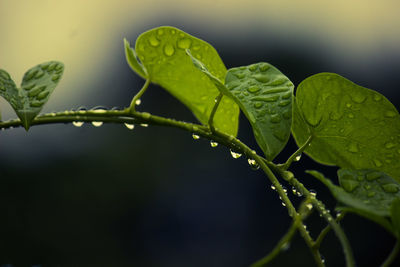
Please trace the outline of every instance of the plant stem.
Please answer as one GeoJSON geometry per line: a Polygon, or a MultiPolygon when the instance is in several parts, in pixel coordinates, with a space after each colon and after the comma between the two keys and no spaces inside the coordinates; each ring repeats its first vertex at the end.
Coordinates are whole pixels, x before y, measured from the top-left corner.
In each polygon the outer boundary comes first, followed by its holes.
{"type": "Polygon", "coordinates": [[[140,99],[140,98],[145,92],[150,84],[150,79],[146,79],[146,81],[142,88],[140,90],[133,98],[130,105],[129,109],[131,113],[134,113],[136,110],[136,101],[140,99]]]}
{"type": "Polygon", "coordinates": [[[385,263],[382,263],[381,267],[389,267],[393,262],[396,258],[400,250],[400,240],[397,240],[396,243],[391,252],[387,258],[384,262],[385,263]]]}
{"type": "MultiPolygon", "coordinates": [[[[355,265],[353,254],[351,247],[347,238],[344,232],[337,222],[333,218],[330,214],[325,208],[324,204],[320,201],[306,189],[304,185],[295,178],[293,176],[288,182],[303,194],[305,197],[310,199],[310,201],[323,218],[325,219],[332,228],[339,240],[342,246],[345,255],[346,261],[346,267],[354,267],[355,265]]],[[[279,168],[277,168],[281,173],[285,172],[279,168]]]]}
{"type": "Polygon", "coordinates": [[[210,115],[208,122],[209,127],[212,132],[215,132],[215,129],[213,123],[214,116],[217,110],[223,96],[223,95],[221,92],[215,99],[215,103],[211,112],[210,115]]]}
{"type": "Polygon", "coordinates": [[[298,156],[304,151],[311,142],[313,138],[313,135],[310,135],[310,136],[302,146],[294,153],[293,153],[283,165],[281,165],[281,167],[283,170],[287,170],[290,166],[291,164],[296,158],[298,156]]]}
{"type": "MultiPolygon", "coordinates": [[[[314,244],[314,248],[315,247],[319,249],[323,240],[325,237],[329,232],[332,228],[330,224],[328,224],[320,233],[316,240],[314,244]]],[[[345,213],[343,212],[336,218],[336,222],[339,223],[345,217],[345,213]]]]}
{"type": "Polygon", "coordinates": [[[284,247],[288,245],[291,240],[296,232],[297,228],[297,224],[294,220],[286,234],[282,237],[270,253],[263,258],[256,262],[251,265],[251,267],[260,267],[265,266],[278,256],[280,252],[284,249],[284,247]]]}

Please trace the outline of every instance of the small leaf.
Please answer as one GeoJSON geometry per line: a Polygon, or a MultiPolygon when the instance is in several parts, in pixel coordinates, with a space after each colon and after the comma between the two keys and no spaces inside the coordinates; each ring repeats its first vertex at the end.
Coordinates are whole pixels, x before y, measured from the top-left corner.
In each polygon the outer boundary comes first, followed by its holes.
{"type": "Polygon", "coordinates": [[[323,174],[313,170],[311,171],[305,171],[325,184],[330,190],[333,196],[341,203],[349,207],[350,208],[341,208],[344,210],[355,212],[379,223],[386,228],[392,231],[390,224],[386,219],[382,218],[391,216],[391,207],[394,200],[400,197],[400,184],[395,180],[386,174],[378,171],[368,169],[356,170],[340,169],[338,172],[340,187],[333,184],[329,179],[325,178],[323,174]]]}
{"type": "MultiPolygon", "coordinates": [[[[158,28],[153,29],[142,34],[137,39],[135,47],[139,59],[147,70],[149,79],[154,83],[158,84],[164,88],[189,108],[199,120],[199,121],[206,125],[219,92],[215,85],[200,71],[195,67],[190,59],[186,54],[186,49],[190,49],[196,59],[200,59],[210,72],[216,77],[221,80],[225,79],[226,69],[216,50],[211,45],[176,28],[163,26],[158,28]]],[[[239,108],[232,99],[225,97],[222,100],[214,117],[214,126],[218,129],[226,133],[236,136],[238,128],[238,124],[239,108]]]]}
{"type": "Polygon", "coordinates": [[[268,63],[258,63],[247,66],[229,69],[225,79],[225,83],[226,87],[218,87],[223,93],[235,100],[250,122],[257,142],[263,151],[267,159],[272,160],[285,146],[289,138],[292,120],[292,100],[294,84],[277,69],[268,63]]]}
{"type": "Polygon", "coordinates": [[[339,166],[343,168],[358,169],[374,169],[385,172],[400,182],[400,163],[398,159],[400,155],[400,115],[394,106],[383,96],[377,92],[357,85],[339,75],[331,73],[321,73],[305,79],[297,88],[292,130],[294,138],[299,145],[303,144],[309,136],[314,135],[311,144],[305,151],[312,158],[320,163],[339,166]]]}
{"type": "Polygon", "coordinates": [[[138,61],[136,52],[135,51],[132,47],[131,49],[130,43],[124,38],[124,42],[125,54],[126,60],[129,65],[132,69],[134,71],[138,74],[143,78],[146,79],[147,77],[146,69],[144,68],[142,64],[138,61]]]}
{"type": "Polygon", "coordinates": [[[0,93],[11,105],[16,112],[26,130],[28,130],[32,122],[42,109],[44,104],[48,101],[50,95],[57,85],[64,71],[64,66],[61,62],[53,61],[48,62],[36,66],[27,71],[24,76],[21,85],[22,89],[17,89],[14,83],[6,72],[1,70],[0,74],[1,76],[1,87],[0,93]],[[1,90],[4,86],[5,90],[1,90]]]}
{"type": "Polygon", "coordinates": [[[396,235],[399,240],[400,238],[400,198],[396,198],[392,203],[391,210],[391,216],[393,228],[396,235]]]}

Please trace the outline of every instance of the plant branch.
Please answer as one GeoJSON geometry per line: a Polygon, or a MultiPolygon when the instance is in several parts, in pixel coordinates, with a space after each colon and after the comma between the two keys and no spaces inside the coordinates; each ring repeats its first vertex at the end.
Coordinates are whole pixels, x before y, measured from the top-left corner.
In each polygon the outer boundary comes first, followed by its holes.
{"type": "Polygon", "coordinates": [[[310,135],[310,136],[302,146],[294,153],[293,153],[283,165],[281,165],[281,167],[283,170],[287,170],[295,159],[296,159],[297,156],[301,155],[301,153],[308,147],[311,142],[313,138],[313,135],[310,135]]]}
{"type": "Polygon", "coordinates": [[[136,103],[145,92],[150,84],[150,79],[146,79],[146,81],[142,88],[140,90],[133,98],[130,105],[129,109],[131,113],[134,113],[136,110],[136,103]]]}
{"type": "Polygon", "coordinates": [[[400,240],[397,240],[396,243],[391,252],[387,258],[382,264],[381,267],[389,267],[393,262],[396,258],[400,250],[400,240]]]}
{"type": "MultiPolygon", "coordinates": [[[[314,248],[315,247],[319,249],[323,240],[325,237],[329,232],[332,228],[330,224],[328,224],[320,233],[316,240],[314,244],[314,248]]],[[[345,216],[345,213],[343,212],[335,219],[338,224],[345,216]]]]}
{"type": "Polygon", "coordinates": [[[211,112],[210,115],[208,122],[209,127],[212,132],[215,132],[215,129],[213,123],[214,116],[217,110],[223,96],[223,95],[221,92],[215,99],[215,103],[211,112]]]}

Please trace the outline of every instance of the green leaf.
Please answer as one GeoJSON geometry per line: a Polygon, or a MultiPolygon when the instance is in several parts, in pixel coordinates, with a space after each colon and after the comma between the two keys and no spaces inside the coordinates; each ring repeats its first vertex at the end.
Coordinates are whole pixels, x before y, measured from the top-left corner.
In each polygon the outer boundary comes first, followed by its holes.
{"type": "Polygon", "coordinates": [[[392,228],[388,220],[383,217],[391,217],[391,208],[393,201],[400,197],[400,184],[395,180],[386,174],[378,171],[368,169],[356,170],[340,169],[338,172],[340,187],[335,185],[321,173],[317,171],[306,171],[325,184],[330,190],[333,196],[341,203],[346,205],[347,207],[341,209],[353,212],[379,223],[387,229],[393,232],[392,228]]]}
{"type": "Polygon", "coordinates": [[[124,38],[124,42],[125,54],[126,60],[129,65],[133,71],[134,71],[138,74],[143,78],[145,79],[147,78],[147,74],[146,70],[143,66],[138,60],[137,55],[134,49],[132,48],[131,47],[129,42],[124,38]]]}
{"type": "MultiPolygon", "coordinates": [[[[226,73],[226,69],[216,50],[211,45],[176,28],[164,26],[150,30],[140,35],[136,42],[135,48],[140,60],[147,71],[149,79],[153,82],[160,85],[189,108],[201,123],[207,124],[213,107],[215,103],[214,99],[220,94],[215,85],[200,71],[194,66],[191,60],[186,54],[186,49],[190,49],[195,57],[201,60],[212,74],[219,79],[224,80],[226,73]]],[[[226,133],[236,136],[238,128],[238,122],[239,108],[232,99],[225,97],[222,100],[214,117],[214,126],[218,129],[226,133]]]]}
{"type": "Polygon", "coordinates": [[[28,130],[32,122],[42,109],[44,104],[48,101],[50,95],[57,85],[64,71],[64,66],[61,62],[53,61],[48,62],[36,66],[27,71],[24,76],[21,85],[22,89],[17,89],[14,82],[11,79],[7,72],[1,70],[0,73],[1,78],[0,85],[0,95],[4,97],[11,105],[16,112],[26,130],[28,130]]]}
{"type": "Polygon", "coordinates": [[[267,63],[258,63],[256,64],[229,69],[225,79],[225,83],[226,87],[219,87],[221,92],[235,100],[250,122],[257,142],[263,151],[267,159],[272,160],[285,146],[289,138],[292,120],[292,100],[294,84],[276,68],[267,63]]]}
{"type": "Polygon", "coordinates": [[[400,115],[394,106],[383,96],[377,92],[357,85],[339,75],[331,73],[322,73],[307,78],[298,86],[294,108],[292,132],[297,144],[302,145],[310,135],[314,136],[310,145],[305,151],[310,157],[320,163],[339,166],[343,168],[356,169],[375,169],[387,173],[395,179],[400,182],[400,163],[398,159],[400,155],[400,115]]]}
{"type": "Polygon", "coordinates": [[[399,240],[400,238],[400,198],[396,198],[392,203],[391,210],[391,216],[393,228],[396,235],[399,240]]]}

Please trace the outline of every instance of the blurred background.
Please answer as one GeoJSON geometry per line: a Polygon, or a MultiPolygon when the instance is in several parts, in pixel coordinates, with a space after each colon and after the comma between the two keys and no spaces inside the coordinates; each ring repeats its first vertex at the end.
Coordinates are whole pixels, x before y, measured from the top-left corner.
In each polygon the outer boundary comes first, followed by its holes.
{"type": "MultiPolygon", "coordinates": [[[[0,132],[0,264],[18,266],[247,266],[270,251],[291,224],[287,212],[261,171],[251,171],[244,157],[234,160],[227,149],[220,146],[212,148],[207,140],[193,140],[190,134],[176,129],[157,127],[136,127],[132,132],[122,125],[110,124],[97,128],[87,124],[79,128],[66,124],[32,127],[28,133],[21,128],[0,132]]],[[[377,90],[388,98],[399,110],[400,58],[400,3],[395,0],[366,1],[358,0],[321,1],[317,0],[294,1],[170,0],[107,0],[57,0],[0,0],[0,68],[7,70],[18,85],[26,69],[44,61],[59,60],[67,65],[62,80],[42,112],[59,111],[86,106],[125,107],[144,82],[126,65],[123,48],[124,36],[133,43],[139,34],[154,27],[165,25],[175,26],[212,44],[217,50],[228,68],[263,61],[273,64],[297,85],[308,76],[320,72],[336,72],[360,85],[377,90]]],[[[342,224],[352,243],[358,266],[378,266],[390,252],[395,240],[382,229],[356,215],[349,215],[342,224]]],[[[153,85],[141,100],[140,110],[188,121],[196,121],[187,109],[159,87],[153,85]]],[[[307,187],[316,189],[318,195],[333,210],[336,203],[321,184],[302,172],[306,169],[320,169],[335,181],[336,167],[321,167],[304,155],[292,168],[307,187]]],[[[286,250],[270,266],[314,266],[313,259],[301,238],[297,236],[286,250]]],[[[333,234],[329,234],[321,247],[327,266],[344,266],[343,256],[339,243],[333,234]]],[[[257,147],[249,125],[242,115],[240,123],[239,138],[253,147],[257,147]]],[[[311,233],[315,238],[324,225],[318,215],[314,215],[306,222],[311,233]]],[[[0,104],[3,120],[16,117],[8,103],[1,99],[0,104]]],[[[278,157],[275,162],[283,162],[296,148],[291,139],[289,145],[278,157]]],[[[299,204],[299,199],[291,195],[292,200],[299,204]]]]}

